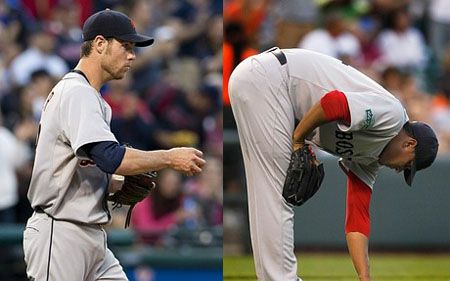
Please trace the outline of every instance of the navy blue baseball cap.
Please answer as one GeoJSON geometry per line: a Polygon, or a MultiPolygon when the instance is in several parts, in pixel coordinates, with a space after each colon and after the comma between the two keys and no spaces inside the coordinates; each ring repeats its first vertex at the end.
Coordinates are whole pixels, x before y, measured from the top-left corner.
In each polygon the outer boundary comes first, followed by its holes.
{"type": "Polygon", "coordinates": [[[114,38],[129,42],[135,43],[135,47],[143,47],[151,45],[154,41],[153,38],[143,35],[137,33],[133,21],[126,15],[120,12],[106,9],[90,16],[85,22],[83,26],[83,41],[93,40],[97,35],[101,35],[107,38],[114,38]]]}
{"type": "Polygon", "coordinates": [[[424,169],[430,166],[434,161],[436,157],[438,149],[438,141],[434,131],[430,126],[425,123],[417,121],[406,123],[404,127],[403,127],[408,135],[416,140],[417,144],[415,150],[415,158],[412,164],[410,169],[404,169],[404,177],[407,184],[411,186],[412,182],[417,171],[424,169]]]}

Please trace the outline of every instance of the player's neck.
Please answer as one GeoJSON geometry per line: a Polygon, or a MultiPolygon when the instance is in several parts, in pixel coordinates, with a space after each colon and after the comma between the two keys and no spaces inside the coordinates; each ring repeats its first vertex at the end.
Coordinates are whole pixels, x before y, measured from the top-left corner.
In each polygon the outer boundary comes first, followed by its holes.
{"type": "Polygon", "coordinates": [[[81,58],[79,62],[75,68],[83,72],[91,86],[95,88],[98,92],[102,86],[106,81],[103,81],[102,75],[102,71],[100,68],[99,64],[95,62],[93,62],[85,58],[81,58]]]}

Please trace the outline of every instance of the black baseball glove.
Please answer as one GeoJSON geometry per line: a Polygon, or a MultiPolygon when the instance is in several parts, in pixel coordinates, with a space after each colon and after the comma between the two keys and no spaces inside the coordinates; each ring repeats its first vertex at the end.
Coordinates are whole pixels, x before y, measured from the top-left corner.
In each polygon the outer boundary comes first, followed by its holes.
{"type": "Polygon", "coordinates": [[[283,189],[283,196],[287,202],[299,207],[303,204],[317,192],[324,178],[324,173],[323,164],[318,164],[314,154],[314,152],[309,144],[305,144],[303,147],[297,150],[292,153],[283,189]]]}
{"type": "Polygon", "coordinates": [[[157,176],[157,172],[149,172],[136,175],[124,176],[124,182],[121,189],[113,194],[108,196],[108,200],[113,202],[113,209],[122,207],[122,205],[130,205],[127,215],[125,225],[125,229],[129,226],[132,210],[137,203],[145,199],[155,187],[156,185],[154,181],[157,176]]]}

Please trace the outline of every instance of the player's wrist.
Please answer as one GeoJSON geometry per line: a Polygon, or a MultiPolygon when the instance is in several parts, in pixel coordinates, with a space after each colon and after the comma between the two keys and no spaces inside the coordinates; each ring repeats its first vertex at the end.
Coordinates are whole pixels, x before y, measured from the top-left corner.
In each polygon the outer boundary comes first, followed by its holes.
{"type": "Polygon", "coordinates": [[[305,145],[305,140],[303,138],[297,139],[294,138],[293,141],[293,150],[295,151],[301,148],[305,145]]]}
{"type": "Polygon", "coordinates": [[[366,275],[361,276],[360,274],[359,279],[361,281],[372,281],[371,277],[369,276],[371,275],[366,274],[368,275],[366,275]]]}
{"type": "Polygon", "coordinates": [[[176,152],[174,149],[168,149],[170,150],[165,150],[161,151],[161,160],[163,164],[164,168],[166,168],[173,167],[174,163],[174,159],[176,152]]]}

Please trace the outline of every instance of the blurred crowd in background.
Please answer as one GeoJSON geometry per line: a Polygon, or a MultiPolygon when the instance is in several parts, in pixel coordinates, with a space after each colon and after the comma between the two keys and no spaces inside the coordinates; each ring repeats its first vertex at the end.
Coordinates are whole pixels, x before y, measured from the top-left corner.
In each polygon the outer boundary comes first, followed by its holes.
{"type": "Polygon", "coordinates": [[[227,87],[230,74],[241,60],[275,46],[282,48],[303,48],[313,50],[337,58],[361,71],[382,85],[400,100],[406,109],[411,120],[420,120],[429,123],[436,131],[440,142],[439,155],[450,155],[450,0],[281,0],[224,0],[223,92],[224,118],[224,150],[227,157],[224,161],[224,189],[227,207],[224,216],[225,237],[229,241],[243,239],[233,236],[246,220],[238,202],[245,192],[242,166],[240,158],[235,126],[230,106],[227,87]],[[231,206],[236,203],[234,211],[231,206]]]}
{"type": "MultiPolygon", "coordinates": [[[[135,48],[136,58],[130,71],[124,79],[110,82],[101,89],[101,93],[112,108],[113,116],[111,127],[119,142],[144,150],[166,149],[178,146],[193,146],[203,151],[208,162],[203,173],[196,177],[188,178],[169,170],[159,172],[157,188],[151,196],[134,208],[131,227],[135,229],[144,243],[164,244],[164,234],[176,228],[198,229],[204,227],[220,227],[222,223],[222,54],[223,31],[222,1],[212,0],[135,0],[129,1],[107,0],[94,1],[90,0],[0,0],[0,223],[25,223],[32,212],[26,197],[33,164],[35,141],[43,103],[53,87],[79,60],[82,41],[82,23],[92,14],[105,8],[109,8],[124,12],[134,21],[137,31],[155,38],[155,43],[149,48],[135,48]]],[[[123,228],[127,208],[115,210],[111,227],[123,228]]]]}

